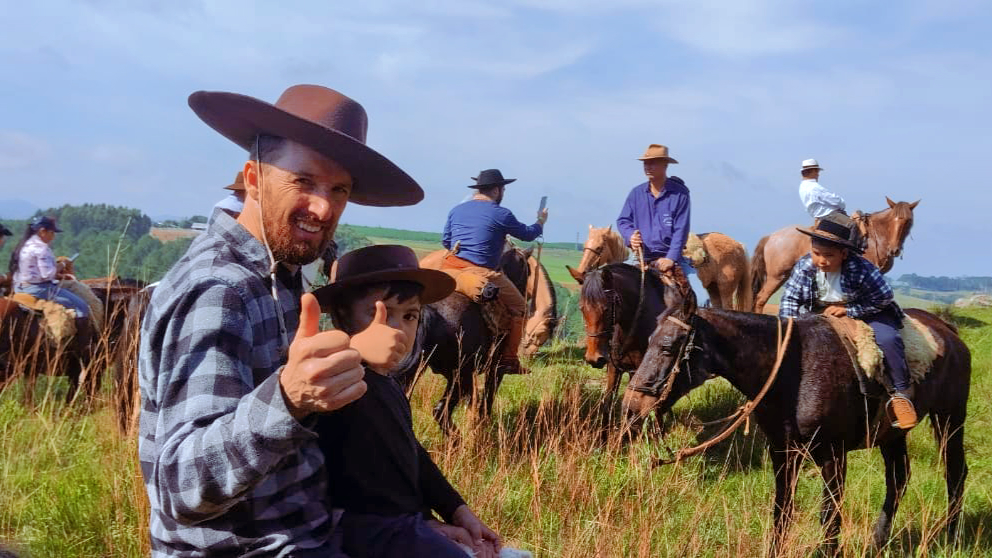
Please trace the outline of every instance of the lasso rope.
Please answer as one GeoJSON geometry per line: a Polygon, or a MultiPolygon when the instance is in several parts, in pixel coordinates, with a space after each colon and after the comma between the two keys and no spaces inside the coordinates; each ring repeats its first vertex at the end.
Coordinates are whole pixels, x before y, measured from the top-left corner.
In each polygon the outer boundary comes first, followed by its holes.
{"type": "MultiPolygon", "coordinates": [[[[683,459],[700,454],[716,444],[721,442],[727,438],[748,419],[750,415],[769,390],[776,378],[786,353],[793,329],[793,318],[789,317],[784,339],[782,335],[781,320],[777,321],[777,356],[775,364],[763,387],[753,400],[747,402],[743,405],[733,414],[723,419],[714,422],[714,424],[725,422],[731,418],[736,416],[735,420],[718,435],[694,447],[680,449],[672,459],[656,460],[655,466],[681,462],[683,459]]],[[[665,390],[670,391],[673,380],[670,379],[665,390]]],[[[669,377],[675,377],[675,370],[669,377]]],[[[666,392],[663,397],[668,397],[666,392]]]]}

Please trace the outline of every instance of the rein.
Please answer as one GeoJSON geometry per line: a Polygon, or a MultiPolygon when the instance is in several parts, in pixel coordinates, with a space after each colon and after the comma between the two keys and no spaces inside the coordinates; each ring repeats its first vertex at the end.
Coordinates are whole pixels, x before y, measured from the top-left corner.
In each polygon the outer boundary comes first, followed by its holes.
{"type": "MultiPolygon", "coordinates": [[[[719,424],[734,419],[722,432],[710,439],[693,447],[678,450],[673,458],[667,459],[657,459],[653,465],[657,466],[678,463],[687,458],[700,454],[716,444],[726,439],[744,423],[770,389],[776,379],[788,347],[793,328],[793,318],[789,317],[784,339],[782,335],[782,326],[781,321],[777,319],[777,358],[771,373],[762,388],[753,400],[746,402],[730,416],[707,424],[719,424]]],[[[669,316],[669,320],[690,331],[690,338],[683,347],[681,359],[688,359],[686,348],[692,344],[694,332],[694,328],[676,318],[669,316]]],[[[665,400],[670,392],[674,383],[673,379],[678,372],[678,360],[675,369],[669,374],[669,378],[662,396],[659,401],[665,400]]]]}

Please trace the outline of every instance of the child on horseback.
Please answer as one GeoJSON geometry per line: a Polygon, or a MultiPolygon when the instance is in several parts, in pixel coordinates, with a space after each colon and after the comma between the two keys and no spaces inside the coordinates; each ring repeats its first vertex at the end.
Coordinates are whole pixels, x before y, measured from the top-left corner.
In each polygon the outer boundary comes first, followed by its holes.
{"type": "Polygon", "coordinates": [[[912,401],[912,391],[903,341],[899,331],[903,326],[903,312],[894,299],[893,292],[875,266],[863,258],[855,240],[854,223],[843,214],[833,213],[822,217],[811,229],[797,229],[811,238],[811,252],[797,262],[787,283],[780,304],[780,317],[796,317],[804,313],[819,313],[835,317],[847,317],[864,321],[873,329],[876,341],[884,356],[885,367],[894,388],[889,403],[896,420],[894,426],[907,430],[916,425],[917,418],[912,401]]]}
{"type": "Polygon", "coordinates": [[[445,272],[420,268],[413,250],[402,246],[376,245],[352,251],[339,258],[332,283],[315,291],[322,308],[329,312],[335,325],[350,335],[376,328],[391,328],[404,333],[401,349],[390,355],[370,355],[380,348],[374,343],[356,347],[365,361],[392,362],[392,366],[372,367],[365,363],[367,394],[348,406],[320,417],[316,428],[328,471],[330,505],[345,510],[339,522],[343,551],[353,558],[415,556],[464,558],[469,554],[456,542],[472,549],[476,556],[495,557],[500,551],[500,537],[477,518],[447,480],[414,435],[410,406],[402,387],[391,374],[407,359],[420,357],[412,354],[423,304],[441,300],[454,291],[455,281],[445,272]],[[432,512],[437,512],[446,522],[435,521],[432,512]]]}

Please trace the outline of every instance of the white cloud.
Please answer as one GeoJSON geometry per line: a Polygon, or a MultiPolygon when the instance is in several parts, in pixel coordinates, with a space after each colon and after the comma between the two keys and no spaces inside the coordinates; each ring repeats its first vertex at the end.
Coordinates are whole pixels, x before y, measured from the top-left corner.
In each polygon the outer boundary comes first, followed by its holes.
{"type": "Polygon", "coordinates": [[[42,139],[22,132],[11,130],[0,130],[0,169],[6,170],[27,169],[39,165],[48,159],[52,151],[50,145],[42,139]]]}

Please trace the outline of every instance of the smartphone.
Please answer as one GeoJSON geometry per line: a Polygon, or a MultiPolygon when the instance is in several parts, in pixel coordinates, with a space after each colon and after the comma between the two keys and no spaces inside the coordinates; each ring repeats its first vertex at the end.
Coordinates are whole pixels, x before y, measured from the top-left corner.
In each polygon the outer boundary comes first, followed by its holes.
{"type": "Polygon", "coordinates": [[[547,196],[542,196],[540,202],[539,210],[538,211],[539,213],[545,209],[546,208],[547,196]]]}

